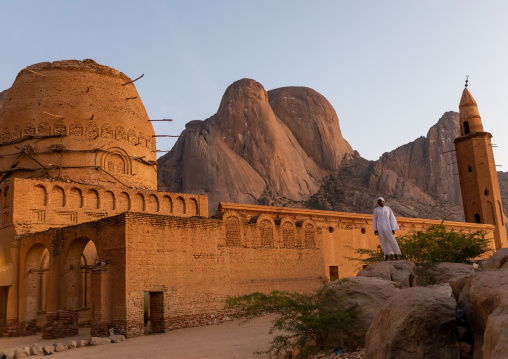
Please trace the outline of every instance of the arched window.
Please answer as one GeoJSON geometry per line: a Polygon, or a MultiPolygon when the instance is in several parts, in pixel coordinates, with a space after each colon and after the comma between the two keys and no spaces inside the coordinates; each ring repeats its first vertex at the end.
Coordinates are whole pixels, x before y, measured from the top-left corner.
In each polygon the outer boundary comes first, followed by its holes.
{"type": "Polygon", "coordinates": [[[474,216],[476,223],[481,223],[481,219],[479,214],[477,213],[475,213],[474,216]]]}
{"type": "Polygon", "coordinates": [[[464,121],[464,128],[465,134],[469,134],[470,132],[469,124],[468,121],[464,121]]]}

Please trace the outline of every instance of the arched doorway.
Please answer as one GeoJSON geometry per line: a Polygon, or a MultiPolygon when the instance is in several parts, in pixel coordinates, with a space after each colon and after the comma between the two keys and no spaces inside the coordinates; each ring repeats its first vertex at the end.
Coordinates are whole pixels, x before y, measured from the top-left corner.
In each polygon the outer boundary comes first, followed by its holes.
{"type": "Polygon", "coordinates": [[[60,293],[60,302],[63,309],[78,311],[78,324],[81,326],[87,326],[92,322],[94,305],[93,307],[91,292],[92,284],[92,273],[97,267],[97,250],[95,244],[89,238],[83,237],[75,239],[69,247],[65,258],[64,271],[62,274],[62,285],[60,293]]]}
{"type": "Polygon", "coordinates": [[[21,302],[21,319],[23,323],[23,331],[25,335],[34,334],[46,323],[47,284],[47,274],[49,267],[49,252],[45,245],[38,243],[31,247],[27,254],[22,274],[23,276],[23,282],[21,302]]]}

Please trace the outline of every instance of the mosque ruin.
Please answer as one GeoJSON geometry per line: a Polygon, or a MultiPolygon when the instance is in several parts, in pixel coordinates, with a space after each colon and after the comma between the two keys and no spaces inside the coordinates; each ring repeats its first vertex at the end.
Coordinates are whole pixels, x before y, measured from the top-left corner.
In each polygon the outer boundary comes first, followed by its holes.
{"type": "MultiPolygon", "coordinates": [[[[153,333],[221,321],[226,315],[223,308],[226,296],[276,290],[311,291],[327,280],[355,274],[354,264],[344,258],[352,254],[352,248],[377,248],[379,242],[372,232],[372,215],[225,203],[220,203],[217,215],[209,216],[207,196],[157,191],[156,141],[154,130],[132,80],[123,73],[90,60],[39,63],[23,69],[18,75],[0,109],[0,329],[3,336],[30,335],[42,330],[44,339],[76,335],[79,326],[89,326],[93,336],[107,335],[110,328],[129,337],[143,335],[148,314],[153,333]]],[[[459,165],[469,184],[462,188],[467,223],[446,222],[446,227],[468,231],[485,230],[496,248],[507,245],[498,185],[491,147],[485,142],[491,139],[478,125],[479,115],[466,113],[461,100],[461,132],[467,121],[469,127],[456,142],[459,165]],[[478,160],[478,146],[485,150],[487,161],[478,160]]],[[[427,219],[397,218],[402,233],[441,222],[427,219]]],[[[472,98],[466,92],[464,106],[471,110],[472,98]]]]}

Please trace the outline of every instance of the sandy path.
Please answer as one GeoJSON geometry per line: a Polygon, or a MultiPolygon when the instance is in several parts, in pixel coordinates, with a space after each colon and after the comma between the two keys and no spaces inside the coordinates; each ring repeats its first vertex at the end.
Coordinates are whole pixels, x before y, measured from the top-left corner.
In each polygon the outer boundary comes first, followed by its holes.
{"type": "MultiPolygon", "coordinates": [[[[51,358],[57,359],[72,358],[88,359],[105,358],[139,359],[166,358],[187,358],[191,359],[196,358],[269,358],[264,355],[253,355],[254,352],[268,349],[272,336],[268,334],[270,323],[274,316],[270,315],[257,318],[246,324],[239,325],[240,320],[230,321],[216,325],[177,330],[161,334],[155,334],[129,339],[121,343],[78,348],[54,354],[51,358]]],[[[35,343],[54,343],[59,340],[41,341],[39,336],[19,338],[0,338],[0,348],[15,348],[35,343]]],[[[72,338],[63,338],[60,342],[66,342],[72,338]]]]}

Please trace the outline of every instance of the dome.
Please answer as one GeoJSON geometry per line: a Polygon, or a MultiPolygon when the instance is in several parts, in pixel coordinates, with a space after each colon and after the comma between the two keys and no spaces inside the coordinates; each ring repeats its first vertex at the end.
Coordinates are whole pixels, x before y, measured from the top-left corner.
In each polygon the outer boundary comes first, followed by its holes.
{"type": "Polygon", "coordinates": [[[70,60],[35,64],[20,71],[8,93],[0,110],[0,176],[32,178],[48,178],[58,180],[69,180],[92,185],[123,185],[129,187],[156,189],[157,185],[154,130],[134,84],[128,76],[112,68],[98,64],[92,60],[70,60]]]}

